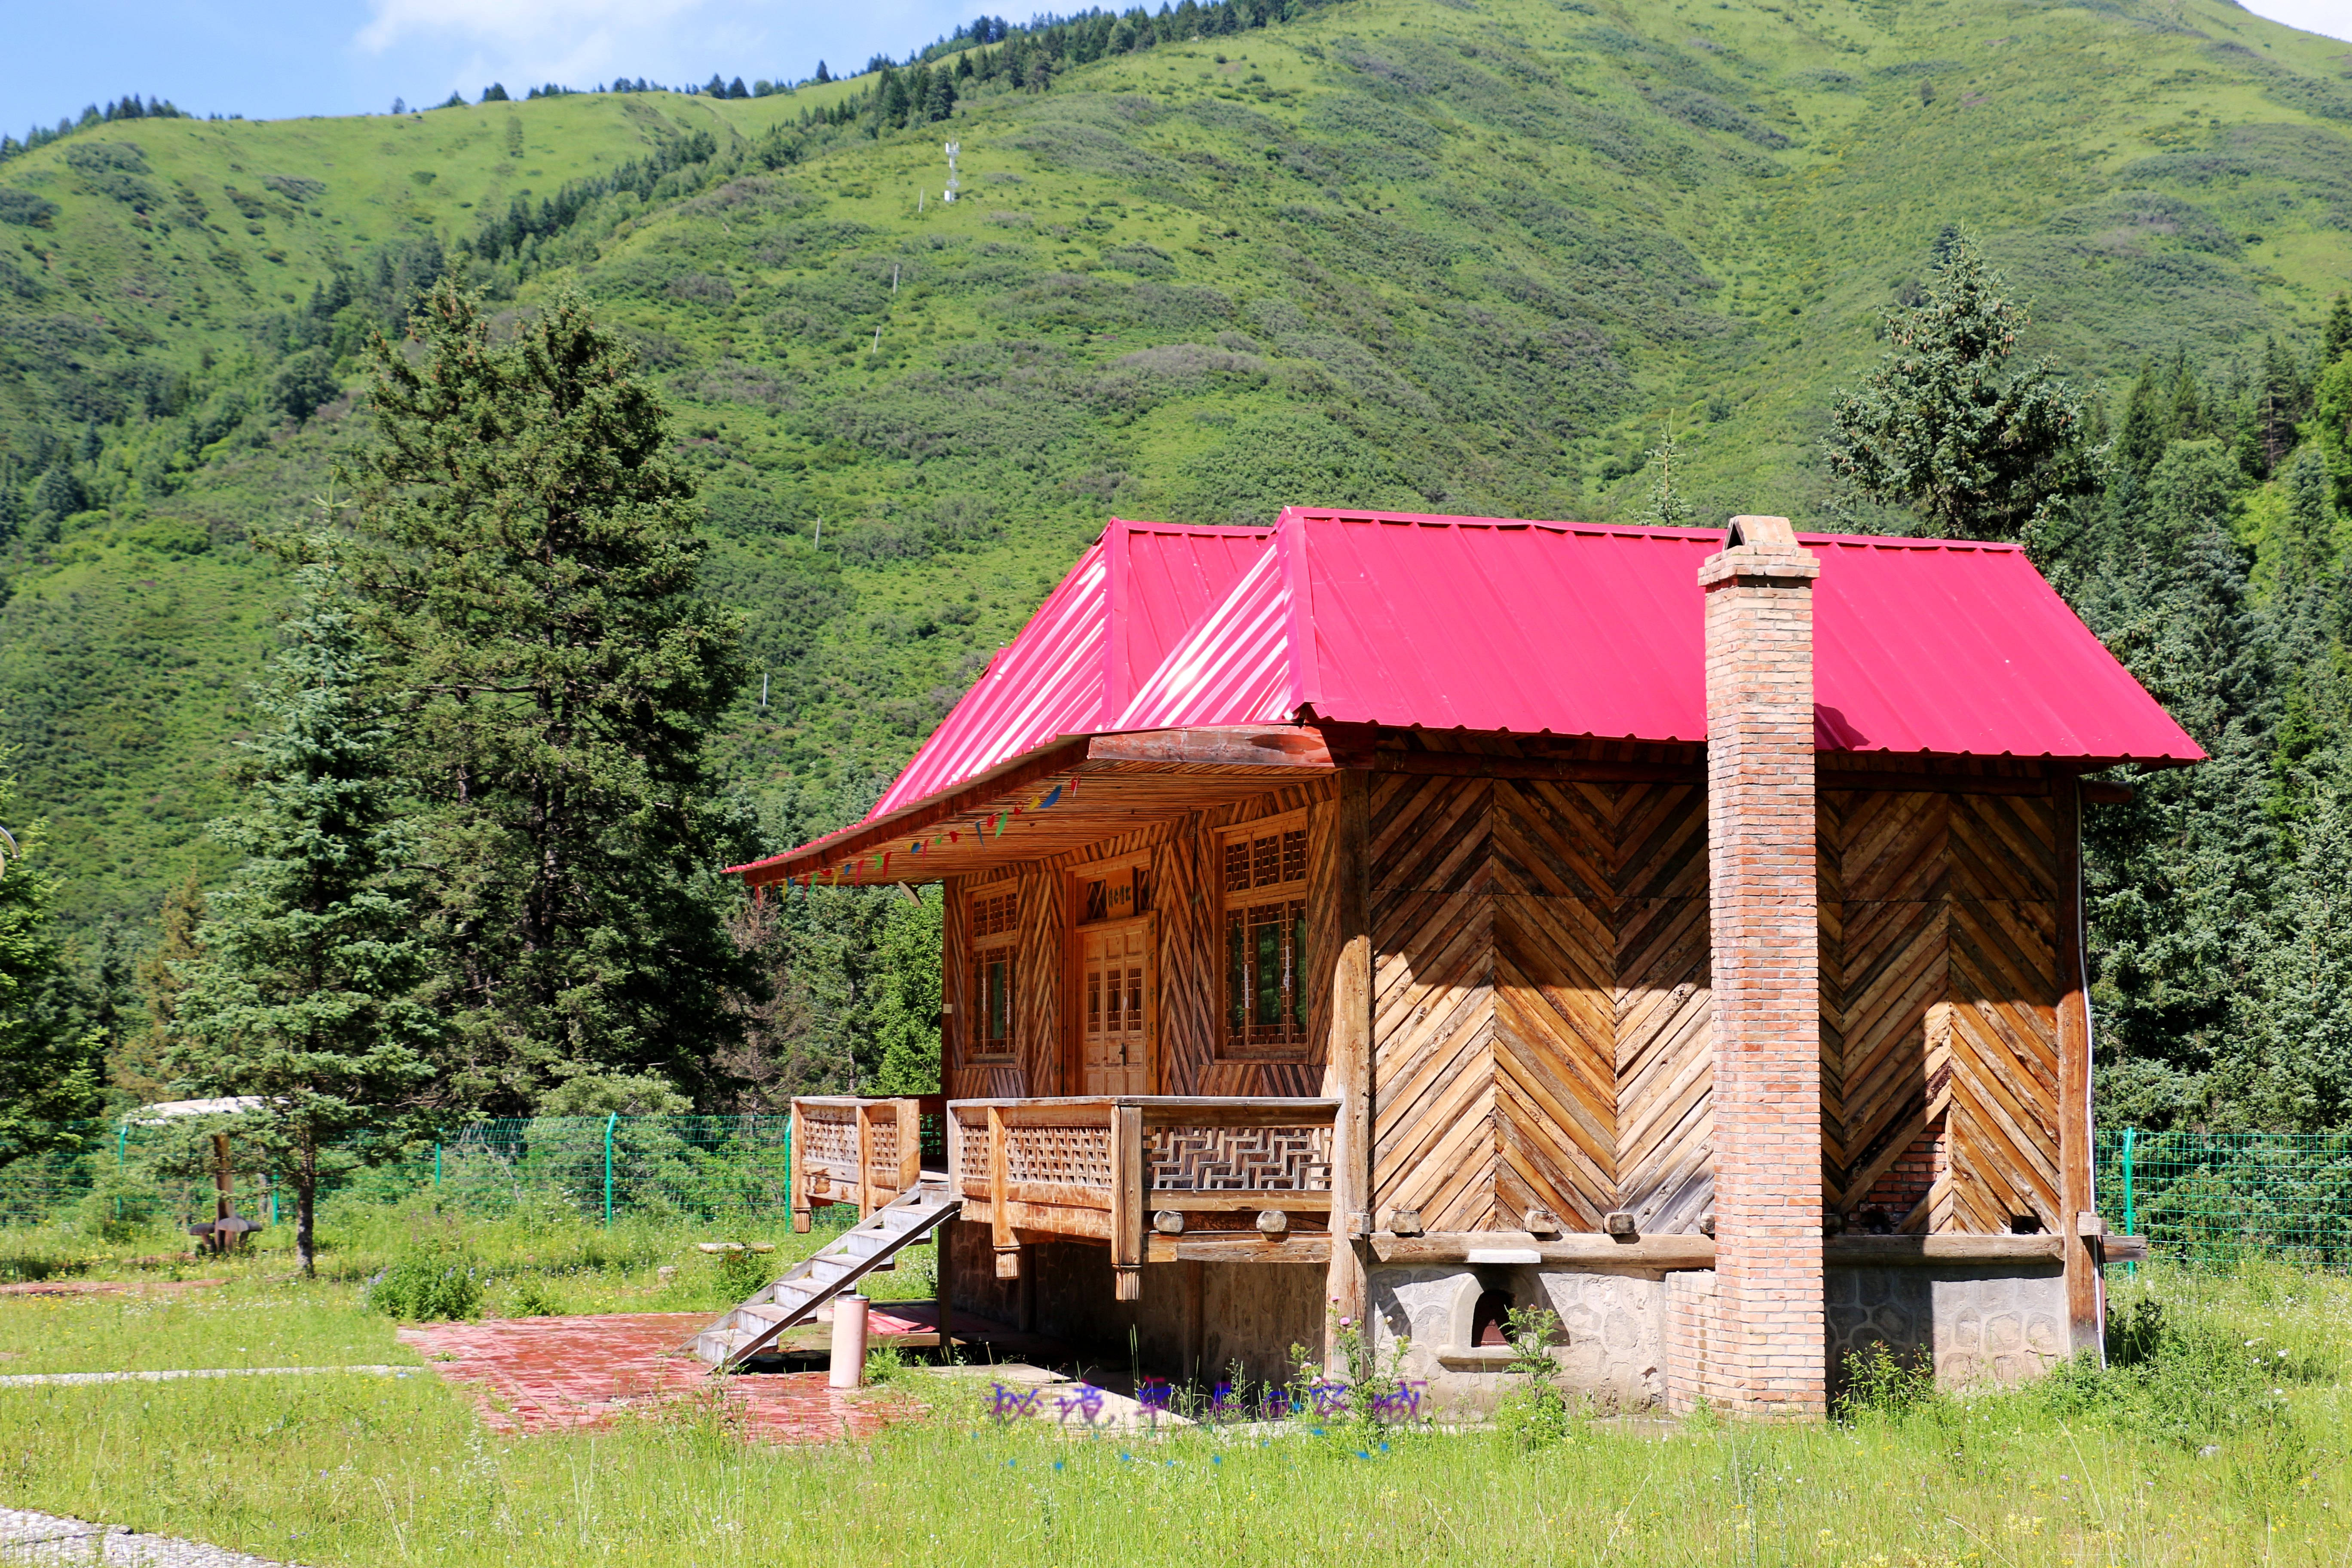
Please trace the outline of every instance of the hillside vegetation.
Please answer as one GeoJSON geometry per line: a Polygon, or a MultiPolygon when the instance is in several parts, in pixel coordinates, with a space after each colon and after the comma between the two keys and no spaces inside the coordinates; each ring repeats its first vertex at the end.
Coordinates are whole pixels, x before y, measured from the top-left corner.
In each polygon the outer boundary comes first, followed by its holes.
{"type": "Polygon", "coordinates": [[[1651,489],[1643,455],[1672,435],[1681,498],[1700,515],[1784,511],[1806,526],[1903,526],[1831,485],[1822,449],[1834,394],[1874,363],[1878,310],[1916,296],[1946,226],[1971,230],[2036,307],[2033,339],[2116,415],[2147,364],[2194,366],[2210,400],[2260,401],[2265,366],[2309,380],[2327,302],[2352,277],[2352,54],[2214,0],[1604,4],[1601,0],[1343,0],[1285,23],[967,79],[948,121],[881,125],[874,77],[754,99],[583,93],[391,116],[259,122],[158,119],[96,124],[0,165],[0,505],[7,599],[0,613],[0,724],[91,963],[121,972],[170,884],[226,863],[202,828],[229,800],[224,772],[286,585],[254,541],[339,505],[330,473],[368,422],[352,402],[360,345],[448,271],[519,313],[571,287],[625,333],[666,390],[715,536],[705,590],[747,613],[752,679],[719,742],[777,844],[857,814],[1109,513],[1209,521],[1266,518],[1293,501],[1553,517],[1634,518],[1651,489]],[[945,139],[960,142],[961,199],[943,204],[945,139]]]}

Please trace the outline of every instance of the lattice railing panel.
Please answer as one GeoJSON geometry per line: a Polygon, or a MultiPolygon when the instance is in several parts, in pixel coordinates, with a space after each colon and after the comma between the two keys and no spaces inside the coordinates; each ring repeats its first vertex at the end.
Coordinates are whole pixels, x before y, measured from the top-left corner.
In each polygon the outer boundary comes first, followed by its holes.
{"type": "Polygon", "coordinates": [[[1015,1183],[1033,1183],[1108,1188],[1112,1183],[1111,1130],[1105,1124],[1012,1126],[1006,1130],[1006,1180],[1015,1183]]]}
{"type": "Polygon", "coordinates": [[[803,1164],[855,1168],[856,1162],[856,1109],[852,1107],[823,1107],[803,1106],[799,1110],[803,1164]]]}
{"type": "Polygon", "coordinates": [[[989,1133],[985,1119],[961,1121],[957,1168],[956,1172],[961,1190],[968,1194],[985,1195],[990,1179],[989,1133]]]}
{"type": "Polygon", "coordinates": [[[1331,1183],[1331,1129],[1325,1124],[1225,1129],[1174,1128],[1153,1130],[1146,1134],[1145,1156],[1153,1191],[1329,1191],[1331,1183]]]}
{"type": "Polygon", "coordinates": [[[867,1126],[868,1159],[877,1173],[896,1173],[898,1163],[898,1128],[895,1115],[869,1117],[867,1126]]]}

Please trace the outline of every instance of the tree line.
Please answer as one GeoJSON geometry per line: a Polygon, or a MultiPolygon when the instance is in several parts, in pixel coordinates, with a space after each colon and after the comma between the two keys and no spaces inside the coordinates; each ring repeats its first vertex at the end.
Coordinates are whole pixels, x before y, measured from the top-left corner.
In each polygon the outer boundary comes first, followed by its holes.
{"type": "Polygon", "coordinates": [[[478,1115],[644,1113],[761,1104],[826,1078],[804,1052],[815,1016],[845,1004],[802,978],[803,950],[829,940],[869,1038],[866,1087],[936,1088],[936,957],[927,991],[871,974],[872,956],[936,944],[937,909],[836,889],[796,911],[746,910],[719,868],[765,848],[751,801],[718,774],[702,750],[743,678],[738,616],[696,593],[702,511],[661,407],[624,345],[563,294],[509,337],[492,334],[482,300],[444,278],[425,293],[400,340],[378,330],[363,350],[373,433],[344,494],[323,497],[310,526],[269,542],[295,566],[299,595],[255,699],[259,731],[244,746],[243,808],[214,829],[243,859],[225,887],[180,889],[165,910],[165,951],[140,974],[147,1027],[100,1016],[111,997],[77,989],[47,918],[55,886],[22,865],[0,878],[0,1162],[70,1136],[58,1123],[96,1110],[108,1068],[119,1087],[156,1096],[258,1096],[237,1135],[295,1194],[299,1250],[310,1259],[315,1192],[341,1165],[380,1158],[449,1122],[478,1115]]]}

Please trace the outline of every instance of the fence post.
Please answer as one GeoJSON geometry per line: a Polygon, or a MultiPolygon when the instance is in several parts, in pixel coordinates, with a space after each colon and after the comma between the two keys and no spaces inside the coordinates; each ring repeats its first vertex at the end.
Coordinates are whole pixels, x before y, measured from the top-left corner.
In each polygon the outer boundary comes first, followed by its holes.
{"type": "Polygon", "coordinates": [[[608,1229],[611,1224],[613,1205],[613,1152],[614,1132],[617,1121],[617,1111],[608,1113],[604,1134],[604,1225],[608,1229]]]}
{"type": "Polygon", "coordinates": [[[436,1141],[434,1154],[434,1184],[436,1189],[442,1185],[443,1174],[443,1144],[436,1141]]]}
{"type": "MultiPolygon", "coordinates": [[[[118,1170],[126,1163],[126,1151],[129,1120],[126,1115],[119,1125],[118,1133],[118,1170]]],[[[121,1196],[118,1194],[113,1204],[115,1220],[121,1219],[121,1196]]]]}
{"type": "MultiPolygon", "coordinates": [[[[2134,1161],[2137,1128],[2126,1128],[2123,1132],[2121,1157],[2124,1210],[2124,1230],[2126,1235],[2136,1234],[2135,1188],[2134,1161]]],[[[2137,1276],[2137,1264],[2127,1264],[2127,1275],[2137,1276]]]]}

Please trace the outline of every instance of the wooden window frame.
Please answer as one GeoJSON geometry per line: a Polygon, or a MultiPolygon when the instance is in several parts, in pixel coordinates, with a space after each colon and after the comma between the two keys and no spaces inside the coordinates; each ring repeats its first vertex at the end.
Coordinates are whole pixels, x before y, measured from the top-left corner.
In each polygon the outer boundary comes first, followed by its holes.
{"type": "Polygon", "coordinates": [[[1214,938],[1217,1060],[1254,1062],[1297,1062],[1311,1059],[1312,969],[1307,952],[1307,904],[1312,851],[1307,812],[1297,810],[1233,825],[1214,833],[1215,861],[1211,868],[1218,896],[1214,938]],[[1286,973],[1276,982],[1277,994],[1287,997],[1288,1018],[1276,1030],[1249,1015],[1265,994],[1257,968],[1261,928],[1269,931],[1286,973]],[[1250,845],[1249,887],[1234,889],[1233,848],[1250,845]],[[1237,1028],[1235,985],[1240,979],[1244,1019],[1237,1028]],[[1254,911],[1277,911],[1273,919],[1252,920],[1254,911]],[[1270,863],[1260,845],[1273,844],[1270,863]]]}
{"type": "Polygon", "coordinates": [[[965,1062],[1003,1066],[1018,1060],[1019,942],[1021,928],[1022,902],[1017,879],[1003,879],[964,892],[969,987],[967,997],[968,1015],[961,1026],[965,1062]],[[991,964],[1003,963],[1003,1033],[1000,1040],[988,1037],[992,1013],[988,976],[991,964]]]}

